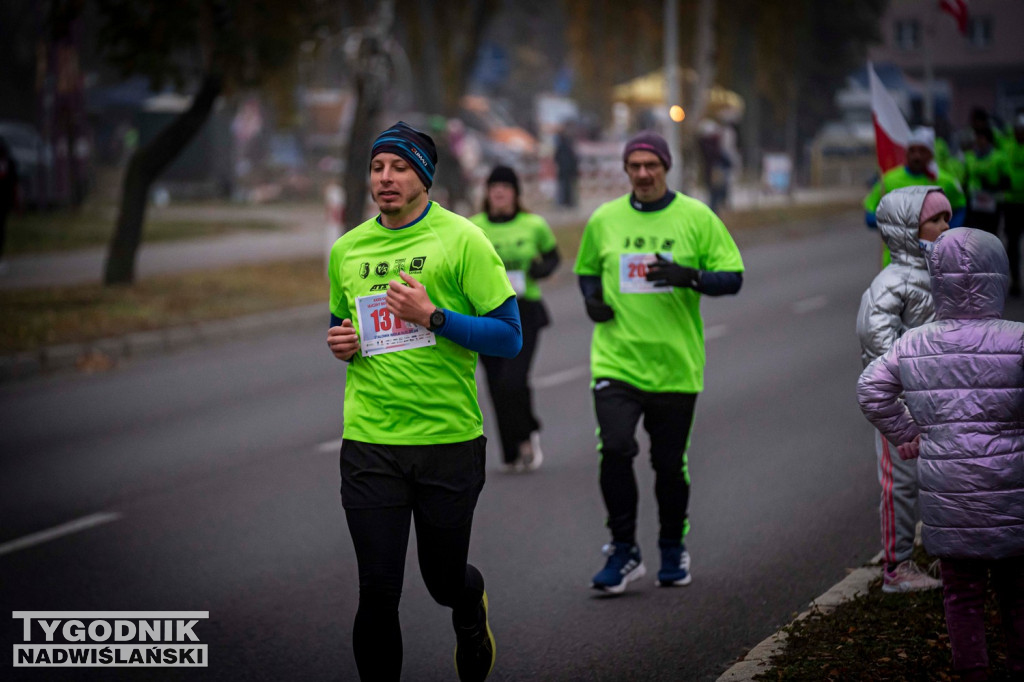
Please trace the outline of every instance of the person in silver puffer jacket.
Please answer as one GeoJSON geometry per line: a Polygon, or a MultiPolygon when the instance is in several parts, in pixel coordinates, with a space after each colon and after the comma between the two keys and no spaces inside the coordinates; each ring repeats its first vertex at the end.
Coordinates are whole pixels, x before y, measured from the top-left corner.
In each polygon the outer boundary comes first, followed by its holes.
{"type": "Polygon", "coordinates": [[[1024,323],[1000,320],[1009,284],[1008,258],[999,238],[978,230],[958,227],[937,239],[928,262],[937,321],[906,332],[893,347],[864,370],[858,384],[858,399],[865,416],[898,448],[901,458],[917,457],[925,550],[940,558],[946,616],[955,667],[964,679],[988,679],[984,625],[984,601],[988,572],[1000,603],[1008,647],[1007,666],[1011,679],[1024,679],[1024,323]]]}
{"type": "MultiPolygon", "coordinates": [[[[937,236],[947,229],[951,213],[950,202],[937,186],[914,186],[895,190],[883,197],[876,214],[878,227],[891,255],[891,263],[878,273],[862,297],[857,319],[857,329],[864,366],[887,351],[907,330],[934,320],[934,308],[924,253],[937,236]]],[[[924,573],[911,558],[917,524],[919,520],[917,470],[915,462],[903,462],[896,455],[896,448],[875,432],[875,447],[878,480],[881,488],[879,511],[885,572],[882,589],[888,593],[940,588],[940,581],[924,573]]]]}

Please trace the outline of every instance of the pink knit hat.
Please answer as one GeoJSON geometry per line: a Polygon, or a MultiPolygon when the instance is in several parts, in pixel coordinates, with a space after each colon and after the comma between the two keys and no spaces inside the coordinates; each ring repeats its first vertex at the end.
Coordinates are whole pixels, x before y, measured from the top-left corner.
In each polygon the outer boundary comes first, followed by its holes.
{"type": "Polygon", "coordinates": [[[942,213],[946,213],[947,221],[951,218],[952,214],[951,204],[941,189],[928,192],[922,205],[919,218],[919,224],[922,224],[942,213]]]}

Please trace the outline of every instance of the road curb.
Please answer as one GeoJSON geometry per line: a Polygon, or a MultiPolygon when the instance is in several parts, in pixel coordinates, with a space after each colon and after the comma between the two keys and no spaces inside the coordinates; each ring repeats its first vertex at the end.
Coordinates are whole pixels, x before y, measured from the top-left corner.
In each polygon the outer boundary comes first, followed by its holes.
{"type": "MultiPolygon", "coordinates": [[[[813,613],[829,613],[842,603],[868,592],[868,585],[881,575],[881,566],[871,565],[854,569],[841,581],[811,602],[810,608],[798,615],[791,624],[804,619],[813,613]]],[[[717,682],[751,682],[755,676],[769,670],[771,657],[784,649],[787,635],[784,627],[758,644],[717,679],[717,682]]]]}
{"type": "Polygon", "coordinates": [[[318,303],[231,318],[214,320],[156,330],[138,332],[80,343],[48,346],[32,351],[0,356],[0,385],[39,376],[71,371],[92,372],[105,371],[126,360],[169,354],[186,348],[223,343],[233,339],[248,338],[280,331],[296,325],[322,319],[326,327],[327,315],[325,303],[318,303]]]}

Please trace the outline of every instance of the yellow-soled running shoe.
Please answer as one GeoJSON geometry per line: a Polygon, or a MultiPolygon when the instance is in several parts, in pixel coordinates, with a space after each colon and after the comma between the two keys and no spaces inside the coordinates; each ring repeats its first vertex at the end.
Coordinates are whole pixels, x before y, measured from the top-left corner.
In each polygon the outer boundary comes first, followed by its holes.
{"type": "Polygon", "coordinates": [[[496,655],[496,649],[495,640],[488,619],[488,598],[485,590],[482,599],[482,613],[480,621],[472,626],[466,628],[455,626],[456,637],[455,664],[458,677],[461,682],[482,682],[487,678],[494,666],[496,655]]]}

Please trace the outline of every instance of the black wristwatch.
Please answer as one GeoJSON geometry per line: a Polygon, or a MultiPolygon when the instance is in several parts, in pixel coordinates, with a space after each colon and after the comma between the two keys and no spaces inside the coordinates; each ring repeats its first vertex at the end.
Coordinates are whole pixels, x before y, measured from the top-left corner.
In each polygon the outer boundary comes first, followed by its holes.
{"type": "Polygon", "coordinates": [[[429,318],[429,325],[428,329],[432,332],[436,331],[445,324],[446,318],[444,311],[440,308],[436,308],[431,314],[429,318]]]}

